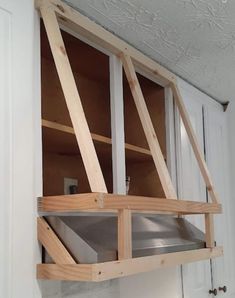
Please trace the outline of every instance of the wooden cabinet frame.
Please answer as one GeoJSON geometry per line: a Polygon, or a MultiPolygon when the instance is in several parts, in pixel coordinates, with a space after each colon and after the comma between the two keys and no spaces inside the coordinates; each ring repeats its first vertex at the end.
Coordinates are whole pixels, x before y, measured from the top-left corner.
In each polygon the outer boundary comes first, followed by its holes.
{"type": "MultiPolygon", "coordinates": [[[[75,134],[87,175],[92,193],[69,196],[45,197],[39,199],[39,211],[48,213],[52,212],[99,211],[115,211],[118,215],[118,249],[119,261],[99,264],[74,264],[72,258],[50,227],[46,228],[46,223],[42,218],[38,220],[38,238],[49,252],[56,265],[38,264],[38,278],[74,280],[89,280],[98,281],[146,271],[159,267],[163,267],[201,260],[218,256],[222,254],[222,248],[214,247],[213,228],[213,214],[222,212],[206,163],[200,149],[174,75],[170,72],[140,52],[90,20],[59,0],[39,0],[36,5],[41,14],[45,27],[73,127],[69,132],[75,134]],[[122,63],[131,91],[159,177],[166,198],[154,198],[122,195],[108,194],[103,175],[93,142],[94,137],[90,132],[65,47],[60,30],[60,26],[64,26],[84,37],[94,43],[106,49],[118,58],[122,63]],[[157,79],[163,87],[168,87],[172,90],[174,101],[179,111],[212,202],[206,203],[177,200],[177,196],[158,141],[135,70],[139,69],[157,79]],[[136,212],[187,214],[205,214],[206,242],[207,248],[194,251],[182,252],[132,259],[131,222],[131,213],[136,212]],[[58,254],[66,255],[64,259],[58,258],[58,254]]],[[[60,125],[63,129],[68,130],[67,126],[60,125]]],[[[119,193],[124,191],[123,186],[119,193]]]]}

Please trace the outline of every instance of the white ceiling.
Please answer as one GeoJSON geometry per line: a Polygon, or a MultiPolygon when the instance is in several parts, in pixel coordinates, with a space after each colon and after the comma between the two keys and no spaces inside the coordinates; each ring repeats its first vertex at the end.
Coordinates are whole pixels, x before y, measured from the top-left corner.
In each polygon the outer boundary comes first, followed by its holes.
{"type": "Polygon", "coordinates": [[[235,88],[235,0],[117,0],[69,0],[68,3],[104,27],[122,38],[173,72],[221,102],[234,100],[235,88]]]}

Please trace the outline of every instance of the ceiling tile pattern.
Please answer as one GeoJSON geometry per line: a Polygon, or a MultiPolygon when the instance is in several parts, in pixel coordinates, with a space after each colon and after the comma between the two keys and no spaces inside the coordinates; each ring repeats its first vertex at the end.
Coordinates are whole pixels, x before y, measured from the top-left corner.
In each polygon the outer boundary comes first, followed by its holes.
{"type": "Polygon", "coordinates": [[[68,4],[74,7],[93,20],[137,48],[141,51],[181,77],[213,97],[222,102],[233,100],[235,91],[235,0],[144,0],[68,0],[68,4]]]}

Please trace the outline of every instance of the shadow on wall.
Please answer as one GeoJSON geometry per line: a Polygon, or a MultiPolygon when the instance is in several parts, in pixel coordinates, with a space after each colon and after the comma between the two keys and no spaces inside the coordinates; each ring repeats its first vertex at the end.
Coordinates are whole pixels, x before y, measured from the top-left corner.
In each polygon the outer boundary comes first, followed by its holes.
{"type": "Polygon", "coordinates": [[[41,281],[42,298],[182,298],[181,285],[179,274],[180,274],[179,267],[175,267],[173,268],[160,269],[153,271],[135,275],[123,278],[110,280],[98,283],[84,282],[56,281],[41,281]]]}
{"type": "Polygon", "coordinates": [[[84,282],[57,281],[41,281],[42,298],[119,298],[120,296],[119,279],[114,279],[116,280],[111,280],[98,283],[84,282]]]}

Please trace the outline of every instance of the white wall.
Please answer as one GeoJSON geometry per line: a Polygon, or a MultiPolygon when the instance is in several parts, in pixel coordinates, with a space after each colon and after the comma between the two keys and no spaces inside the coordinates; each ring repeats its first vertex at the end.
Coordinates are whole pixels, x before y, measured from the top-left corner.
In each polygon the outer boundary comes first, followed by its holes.
{"type": "MultiPolygon", "coordinates": [[[[230,150],[231,172],[231,184],[233,188],[233,190],[235,190],[235,182],[234,184],[235,176],[235,98],[229,105],[226,113],[228,114],[228,122],[229,138],[230,150]]],[[[235,191],[231,191],[235,202],[235,191]]]]}
{"type": "MultiPolygon", "coordinates": [[[[229,146],[230,152],[229,150],[230,156],[229,154],[230,168],[230,182],[231,188],[230,192],[231,196],[231,203],[232,201],[234,205],[233,206],[235,209],[235,99],[229,104],[226,114],[227,112],[228,118],[228,124],[229,146]]],[[[232,216],[233,222],[233,228],[235,225],[235,216],[232,216]]]]}
{"type": "Polygon", "coordinates": [[[0,275],[0,297],[25,298],[40,297],[38,284],[35,278],[35,263],[39,256],[36,235],[36,195],[38,195],[36,185],[36,171],[40,176],[40,169],[36,164],[40,155],[34,153],[40,148],[39,117],[38,103],[40,103],[38,88],[39,77],[38,73],[39,59],[35,55],[38,50],[38,36],[35,32],[34,4],[32,0],[15,1],[11,0],[0,0],[0,101],[0,149],[0,184],[0,218],[1,222],[0,239],[1,254],[0,275]]]}

